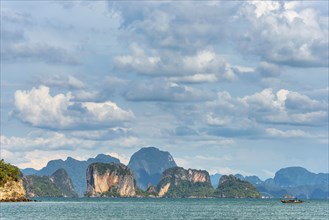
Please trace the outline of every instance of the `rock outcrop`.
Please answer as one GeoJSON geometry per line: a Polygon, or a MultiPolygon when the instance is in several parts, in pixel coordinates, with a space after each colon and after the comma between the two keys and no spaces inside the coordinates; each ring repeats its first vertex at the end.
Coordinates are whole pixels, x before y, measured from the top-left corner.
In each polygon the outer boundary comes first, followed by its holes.
{"type": "Polygon", "coordinates": [[[232,175],[222,175],[220,179],[218,187],[215,192],[214,194],[218,197],[227,198],[259,198],[261,194],[257,191],[255,186],[248,182],[240,179],[232,175]]]}
{"type": "Polygon", "coordinates": [[[203,170],[187,169],[189,170],[179,167],[173,167],[175,168],[170,168],[163,172],[161,179],[157,187],[159,193],[159,197],[211,197],[213,193],[213,188],[211,184],[210,177],[208,172],[203,170]]]}
{"type": "Polygon", "coordinates": [[[160,179],[162,172],[171,167],[176,167],[176,163],[170,153],[165,151],[162,151],[154,147],[148,147],[142,148],[140,150],[133,154],[129,162],[128,166],[133,172],[136,179],[137,185],[140,189],[146,190],[149,183],[154,184],[152,185],[157,185],[160,179]]]}
{"type": "Polygon", "coordinates": [[[22,175],[17,167],[14,166],[8,163],[5,163],[4,160],[0,160],[0,202],[15,202],[26,201],[30,201],[30,200],[26,198],[26,193],[21,180],[22,175]]]}
{"type": "Polygon", "coordinates": [[[58,160],[52,160],[48,162],[47,166],[39,170],[35,170],[30,168],[21,170],[26,175],[34,174],[40,176],[51,176],[56,170],[61,169],[65,169],[69,176],[72,181],[75,190],[81,197],[85,193],[86,187],[86,170],[89,165],[97,162],[104,163],[108,163],[112,162],[116,163],[120,163],[119,159],[103,154],[99,154],[94,158],[90,158],[85,161],[80,161],[73,158],[69,157],[64,161],[60,159],[58,160]]]}
{"type": "Polygon", "coordinates": [[[50,176],[43,176],[31,175],[23,177],[24,186],[29,197],[77,197],[78,195],[74,190],[72,182],[67,173],[64,169],[59,169],[50,176]]]}
{"type": "Polygon", "coordinates": [[[146,192],[150,194],[157,195],[158,193],[156,187],[151,184],[149,184],[147,189],[146,192]]]}
{"type": "Polygon", "coordinates": [[[87,196],[102,196],[125,197],[134,197],[136,194],[136,182],[133,175],[132,171],[126,166],[122,164],[118,164],[112,163],[108,164],[102,163],[94,163],[89,165],[87,169],[86,177],[87,181],[87,196]]]}
{"type": "Polygon", "coordinates": [[[16,181],[7,181],[3,187],[0,187],[0,202],[14,202],[27,201],[31,201],[27,198],[26,197],[26,192],[23,186],[22,181],[23,180],[20,180],[16,181]]]}

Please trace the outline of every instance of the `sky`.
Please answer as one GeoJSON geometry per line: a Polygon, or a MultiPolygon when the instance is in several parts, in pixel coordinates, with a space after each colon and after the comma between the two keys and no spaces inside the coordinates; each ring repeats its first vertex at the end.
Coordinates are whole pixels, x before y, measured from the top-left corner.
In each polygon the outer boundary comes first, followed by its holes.
{"type": "Polygon", "coordinates": [[[328,1],[113,1],[2,1],[1,3],[1,158],[22,168],[32,167],[38,169],[44,167],[49,160],[71,157],[82,160],[104,153],[114,156],[127,164],[131,155],[142,147],[153,146],[171,153],[178,165],[185,168],[206,169],[210,173],[256,175],[264,179],[273,177],[276,171],[284,167],[301,166],[315,173],[329,172],[328,151],[328,1]]]}

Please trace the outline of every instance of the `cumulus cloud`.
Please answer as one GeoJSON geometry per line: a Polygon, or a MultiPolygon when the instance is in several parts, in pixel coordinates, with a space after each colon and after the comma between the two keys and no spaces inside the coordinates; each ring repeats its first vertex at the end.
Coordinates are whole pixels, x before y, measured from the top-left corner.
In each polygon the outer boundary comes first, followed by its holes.
{"type": "Polygon", "coordinates": [[[226,36],[230,18],[232,12],[236,11],[241,2],[222,2],[218,5],[212,5],[207,2],[176,2],[174,5],[169,2],[143,2],[122,2],[114,4],[110,3],[110,9],[116,8],[119,12],[122,18],[122,27],[129,33],[124,40],[132,36],[142,44],[147,45],[151,48],[156,48],[165,51],[174,50],[181,51],[185,53],[194,53],[201,48],[205,48],[211,44],[221,43],[226,36]],[[194,10],[197,6],[198,10],[194,10]]]}
{"type": "Polygon", "coordinates": [[[176,82],[186,82],[190,83],[207,82],[213,82],[226,80],[233,81],[236,77],[233,68],[228,64],[224,58],[210,49],[199,50],[195,54],[187,55],[174,54],[170,53],[165,53],[158,55],[146,55],[144,50],[136,44],[131,44],[132,55],[118,56],[114,58],[115,67],[121,70],[130,71],[148,75],[153,77],[158,76],[172,76],[172,80],[176,82]]]}
{"type": "Polygon", "coordinates": [[[54,96],[51,96],[49,87],[41,86],[38,88],[34,88],[30,91],[25,91],[17,90],[15,93],[15,108],[11,114],[18,119],[31,125],[37,127],[52,129],[72,129],[79,130],[97,128],[103,128],[114,127],[121,123],[131,119],[135,116],[131,110],[126,111],[122,109],[114,103],[110,101],[102,102],[104,103],[86,102],[72,102],[73,97],[71,93],[63,94],[58,94],[54,96]]]}
{"type": "MultiPolygon", "coordinates": [[[[249,1],[244,3],[240,10],[240,14],[242,21],[247,28],[240,34],[239,45],[241,52],[255,55],[267,61],[290,66],[301,66],[305,67],[312,66],[328,66],[328,19],[320,15],[313,8],[301,7],[295,7],[296,5],[283,2],[267,1],[249,1]]],[[[324,7],[329,6],[324,3],[324,7]]]]}
{"type": "Polygon", "coordinates": [[[298,126],[322,126],[328,124],[328,114],[326,111],[328,104],[327,102],[313,99],[305,95],[295,92],[283,89],[276,92],[269,88],[263,90],[263,91],[242,97],[233,97],[227,92],[220,92],[216,100],[207,103],[208,111],[204,120],[207,125],[218,128],[209,128],[208,131],[213,134],[234,135],[234,131],[243,135],[262,134],[262,126],[269,124],[282,124],[298,126]]]}

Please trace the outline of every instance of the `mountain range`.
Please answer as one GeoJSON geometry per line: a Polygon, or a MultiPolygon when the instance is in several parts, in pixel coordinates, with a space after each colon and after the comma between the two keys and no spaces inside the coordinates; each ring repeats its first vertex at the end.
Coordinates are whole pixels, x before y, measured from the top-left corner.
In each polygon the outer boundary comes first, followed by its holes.
{"type": "MultiPolygon", "coordinates": [[[[270,178],[263,181],[257,176],[244,176],[240,174],[236,174],[235,177],[241,180],[247,181],[254,185],[261,194],[265,197],[270,197],[279,198],[286,194],[295,196],[299,198],[314,199],[325,199],[329,198],[329,173],[318,173],[320,174],[313,173],[304,168],[300,167],[286,167],[288,168],[283,168],[276,172],[274,178],[270,178]]],[[[217,174],[210,177],[214,179],[217,174]]]]}
{"type": "MultiPolygon", "coordinates": [[[[256,187],[263,197],[270,197],[279,198],[286,194],[296,195],[300,198],[314,198],[325,199],[329,198],[329,173],[313,173],[301,167],[287,167],[276,172],[274,177],[264,181],[256,176],[244,176],[240,174],[235,175],[236,178],[250,183],[256,187]]],[[[173,158],[169,152],[162,151],[154,147],[144,147],[132,155],[127,167],[132,171],[136,181],[137,187],[144,190],[149,186],[156,186],[159,182],[162,174],[166,170],[177,166],[173,158]]],[[[24,175],[51,176],[57,170],[62,168],[66,171],[71,180],[75,191],[79,196],[83,196],[86,192],[87,187],[86,172],[87,167],[93,163],[111,163],[120,164],[120,160],[109,155],[99,154],[94,158],[90,158],[85,161],[81,161],[68,157],[65,161],[61,160],[53,160],[48,162],[47,166],[39,170],[29,168],[21,170],[24,175]]],[[[221,174],[215,174],[210,176],[211,184],[215,190],[218,186],[219,181],[222,176],[221,174]]]]}
{"type": "Polygon", "coordinates": [[[50,176],[59,169],[64,169],[67,173],[72,181],[75,192],[80,196],[83,196],[86,191],[87,184],[86,179],[86,170],[89,165],[96,162],[105,163],[120,163],[119,159],[103,154],[99,154],[94,158],[90,158],[85,161],[80,161],[73,158],[69,157],[64,161],[60,159],[56,160],[52,160],[48,162],[46,166],[40,170],[36,170],[29,168],[21,170],[24,175],[50,176]]]}

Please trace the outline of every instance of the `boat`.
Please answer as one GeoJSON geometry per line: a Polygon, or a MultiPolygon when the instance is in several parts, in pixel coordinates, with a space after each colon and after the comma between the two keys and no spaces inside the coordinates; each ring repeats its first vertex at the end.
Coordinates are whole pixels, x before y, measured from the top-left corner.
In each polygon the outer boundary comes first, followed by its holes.
{"type": "Polygon", "coordinates": [[[303,201],[299,199],[295,198],[296,199],[281,199],[281,202],[284,203],[303,203],[303,201]]]}
{"type": "Polygon", "coordinates": [[[297,198],[290,195],[285,195],[283,200],[282,198],[281,201],[283,203],[302,203],[303,201],[299,199],[297,199],[297,198]]]}

